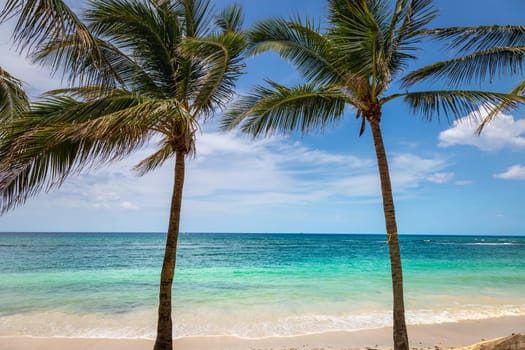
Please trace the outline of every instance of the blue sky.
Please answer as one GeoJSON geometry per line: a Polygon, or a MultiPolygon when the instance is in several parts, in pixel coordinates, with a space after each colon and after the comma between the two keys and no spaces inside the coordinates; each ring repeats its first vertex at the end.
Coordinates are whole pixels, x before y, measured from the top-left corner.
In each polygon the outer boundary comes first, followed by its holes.
{"type": "MultiPolygon", "coordinates": [[[[370,132],[358,138],[359,124],[350,110],[344,121],[321,134],[280,136],[255,140],[237,133],[224,134],[217,131],[213,121],[206,124],[198,138],[196,159],[189,160],[183,206],[181,231],[232,232],[298,232],[381,233],[385,231],[373,145],[370,132]]],[[[480,137],[472,136],[476,125],[465,116],[458,116],[459,122],[428,122],[413,114],[399,100],[384,109],[383,125],[384,137],[390,161],[400,233],[493,234],[525,234],[525,119],[523,110],[501,116],[480,137]]],[[[130,158],[117,164],[71,178],[58,190],[30,199],[26,204],[0,218],[0,231],[166,231],[170,193],[172,186],[172,163],[139,179],[130,169],[152,149],[146,148],[130,158]]],[[[441,14],[434,23],[435,27],[489,24],[523,24],[525,4],[522,0],[502,0],[495,5],[493,0],[440,0],[434,2],[441,14]]],[[[50,77],[46,69],[32,66],[13,51],[8,40],[9,24],[0,27],[0,66],[25,81],[32,96],[61,85],[59,77],[50,77]]],[[[268,16],[308,15],[318,18],[327,11],[325,1],[319,0],[241,1],[248,24],[268,16]]],[[[266,77],[288,85],[301,79],[291,67],[273,54],[247,59],[247,71],[238,84],[239,92],[246,92],[266,77]]],[[[449,56],[436,45],[427,44],[411,69],[449,56]]],[[[475,85],[475,89],[508,90],[518,79],[503,77],[490,84],[475,85]]],[[[440,88],[440,83],[419,88],[440,88]]],[[[218,7],[229,1],[215,1],[218,7]]]]}

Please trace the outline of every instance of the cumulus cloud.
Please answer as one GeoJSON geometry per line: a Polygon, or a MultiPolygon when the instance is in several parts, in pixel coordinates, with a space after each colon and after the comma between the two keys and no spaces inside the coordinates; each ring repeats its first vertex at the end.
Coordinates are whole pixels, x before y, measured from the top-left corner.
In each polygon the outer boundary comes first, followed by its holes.
{"type": "Polygon", "coordinates": [[[525,166],[521,165],[514,165],[510,167],[505,172],[497,174],[493,176],[500,179],[509,180],[525,180],[525,166]]]}
{"type": "Polygon", "coordinates": [[[444,147],[448,147],[456,145],[469,145],[474,146],[484,151],[497,151],[506,148],[517,150],[525,150],[525,119],[521,119],[515,120],[513,116],[501,113],[485,127],[481,135],[477,136],[475,132],[479,122],[473,115],[470,115],[455,121],[453,127],[441,132],[439,136],[439,146],[444,147]]]}

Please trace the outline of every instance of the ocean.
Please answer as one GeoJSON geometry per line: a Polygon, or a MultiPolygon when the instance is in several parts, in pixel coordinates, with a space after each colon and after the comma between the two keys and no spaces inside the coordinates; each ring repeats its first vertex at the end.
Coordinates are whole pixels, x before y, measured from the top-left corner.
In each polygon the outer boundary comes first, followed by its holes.
{"type": "MultiPolygon", "coordinates": [[[[391,325],[391,286],[386,235],[181,233],[173,293],[174,333],[175,337],[229,335],[247,338],[300,335],[332,331],[370,329],[391,325]]],[[[0,336],[42,336],[120,338],[155,338],[157,291],[164,246],[165,234],[157,233],[0,233],[0,336]]],[[[411,324],[429,324],[525,314],[525,237],[478,236],[402,235],[400,240],[404,269],[407,322],[411,324]]]]}

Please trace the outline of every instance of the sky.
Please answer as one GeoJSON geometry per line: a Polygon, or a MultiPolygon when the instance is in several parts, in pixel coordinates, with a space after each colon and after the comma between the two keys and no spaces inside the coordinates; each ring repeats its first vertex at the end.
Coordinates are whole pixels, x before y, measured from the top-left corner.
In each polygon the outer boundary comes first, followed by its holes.
{"type": "MultiPolygon", "coordinates": [[[[353,111],[348,110],[346,118],[336,126],[312,135],[276,135],[269,138],[253,139],[238,132],[221,133],[213,120],[205,124],[197,139],[197,156],[188,160],[183,202],[181,232],[293,232],[316,233],[385,233],[385,228],[373,142],[369,131],[359,138],[359,122],[355,120],[353,111]]],[[[382,122],[383,135],[390,163],[399,232],[430,234],[525,234],[525,113],[523,109],[499,116],[480,137],[473,135],[476,125],[468,115],[458,116],[456,121],[425,121],[398,101],[385,106],[382,122]]],[[[26,204],[0,217],[0,231],[166,232],[173,177],[173,161],[159,169],[140,178],[130,169],[155,149],[153,143],[124,161],[69,178],[60,189],[31,198],[26,204]]],[[[435,0],[440,16],[433,23],[435,27],[499,24],[523,24],[525,4],[522,0],[501,0],[494,6],[494,0],[435,0]]],[[[18,54],[9,40],[11,27],[10,23],[0,26],[0,66],[24,81],[28,91],[35,99],[43,92],[63,85],[59,76],[51,76],[45,67],[37,67],[18,54]]],[[[246,0],[240,2],[245,12],[247,26],[269,16],[307,16],[319,18],[327,12],[324,0],[246,0]]],[[[290,65],[273,53],[247,59],[247,70],[238,83],[238,93],[245,93],[267,77],[286,85],[300,82],[300,77],[290,65]]],[[[451,56],[436,44],[426,43],[411,69],[451,56]]],[[[471,88],[506,92],[518,81],[518,77],[500,77],[492,82],[477,84],[471,88]]],[[[439,83],[428,86],[418,85],[419,89],[439,89],[439,83]]],[[[218,8],[230,1],[213,1],[218,8]]],[[[73,7],[82,7],[82,2],[73,2],[73,7]]]]}

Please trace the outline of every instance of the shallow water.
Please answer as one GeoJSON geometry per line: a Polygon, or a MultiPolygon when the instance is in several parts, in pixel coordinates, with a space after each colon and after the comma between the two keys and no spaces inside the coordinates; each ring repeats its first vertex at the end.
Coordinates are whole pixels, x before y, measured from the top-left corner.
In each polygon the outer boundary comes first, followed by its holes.
{"type": "MultiPolygon", "coordinates": [[[[252,338],[278,335],[285,336],[339,330],[351,330],[381,327],[391,324],[391,288],[386,237],[378,235],[322,235],[181,233],[174,289],[174,332],[176,336],[233,335],[252,338]]],[[[0,233],[0,335],[149,338],[154,336],[157,292],[165,235],[157,233],[0,233]]],[[[433,323],[511,315],[525,315],[525,237],[498,237],[409,235],[400,237],[405,275],[407,319],[409,323],[433,323]]]]}

